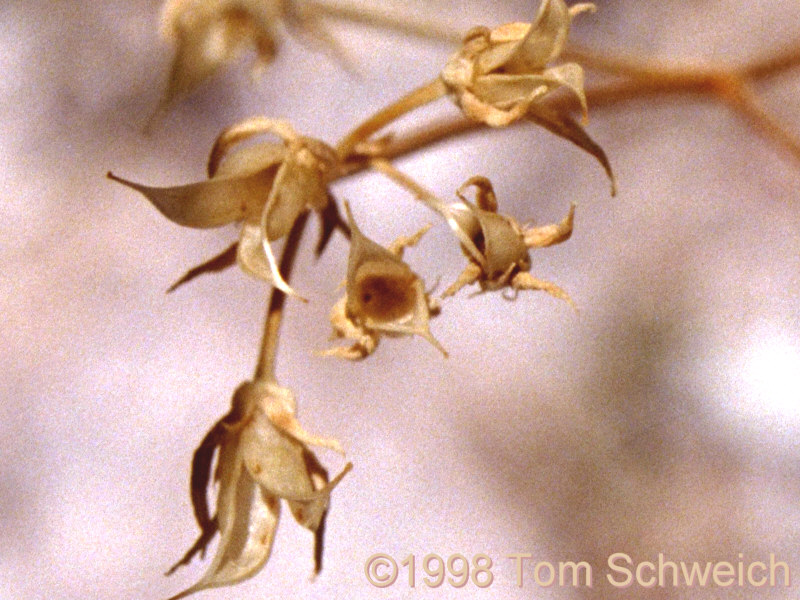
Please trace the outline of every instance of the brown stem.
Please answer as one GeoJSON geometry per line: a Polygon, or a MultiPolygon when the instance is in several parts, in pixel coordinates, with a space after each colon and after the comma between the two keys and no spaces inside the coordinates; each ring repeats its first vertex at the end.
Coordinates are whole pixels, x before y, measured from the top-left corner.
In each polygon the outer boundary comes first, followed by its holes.
{"type": "Polygon", "coordinates": [[[370,136],[401,116],[419,107],[443,97],[448,91],[442,80],[438,78],[410,93],[376,113],[350,132],[337,146],[337,153],[342,160],[347,159],[351,155],[359,144],[367,140],[370,136]]]}
{"type": "Polygon", "coordinates": [[[795,43],[785,50],[772,56],[753,61],[745,67],[742,71],[745,76],[751,79],[760,79],[779,74],[784,71],[792,68],[796,68],[800,66],[800,43],[795,43]]]}
{"type": "Polygon", "coordinates": [[[757,128],[767,137],[788,151],[796,159],[800,163],[800,138],[784,128],[775,116],[764,109],[752,88],[742,81],[732,81],[730,85],[720,92],[720,96],[734,109],[746,118],[753,126],[757,128]]]}
{"type": "MultiPolygon", "coordinates": [[[[275,381],[275,373],[274,373],[276,353],[286,294],[277,288],[272,287],[259,356],[253,381],[275,381]]],[[[288,282],[294,262],[309,215],[307,210],[297,218],[287,238],[280,261],[279,269],[288,282]]]]}

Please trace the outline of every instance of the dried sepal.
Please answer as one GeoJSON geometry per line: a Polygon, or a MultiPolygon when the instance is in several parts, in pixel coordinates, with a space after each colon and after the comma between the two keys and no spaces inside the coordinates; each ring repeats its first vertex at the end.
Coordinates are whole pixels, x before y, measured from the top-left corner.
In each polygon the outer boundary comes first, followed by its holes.
{"type": "Polygon", "coordinates": [[[208,273],[218,272],[236,264],[238,247],[238,242],[235,242],[222,252],[197,266],[190,269],[167,289],[167,293],[171,293],[178,288],[199,276],[208,273]]]}
{"type": "MultiPolygon", "coordinates": [[[[204,576],[194,585],[170,599],[175,600],[207,588],[231,585],[255,575],[269,558],[280,511],[280,499],[286,500],[298,523],[315,533],[315,572],[320,564],[321,527],[327,510],[330,493],[351,467],[349,463],[338,476],[331,481],[308,445],[318,445],[341,452],[338,441],[309,435],[295,419],[295,401],[291,391],[272,382],[257,381],[244,383],[235,392],[231,412],[212,429],[194,455],[192,479],[192,496],[195,513],[203,531],[201,541],[210,529],[218,528],[221,538],[215,557],[204,576]],[[209,518],[205,495],[213,452],[217,447],[218,456],[215,478],[219,484],[215,519],[209,518]]],[[[178,565],[187,563],[197,543],[178,565]]]]}
{"type": "Polygon", "coordinates": [[[456,192],[462,202],[436,208],[451,216],[448,220],[461,243],[462,249],[469,260],[467,266],[454,283],[445,290],[443,297],[452,296],[464,286],[478,283],[483,292],[507,288],[514,290],[541,290],[572,303],[568,295],[556,285],[532,277],[528,272],[531,267],[529,248],[544,247],[566,241],[571,235],[574,217],[574,204],[567,215],[559,224],[524,228],[513,218],[499,213],[496,197],[490,181],[486,177],[475,176],[466,181],[456,192]],[[464,194],[468,187],[475,187],[475,203],[470,202],[464,194]]]}
{"type": "Polygon", "coordinates": [[[567,37],[572,18],[579,13],[595,8],[590,4],[579,4],[569,7],[561,0],[543,0],[533,24],[511,23],[492,29],[477,27],[468,32],[459,51],[449,59],[440,76],[450,90],[455,100],[469,117],[495,127],[505,126],[525,115],[533,104],[555,89],[563,88],[575,95],[580,102],[585,115],[587,111],[583,83],[583,72],[579,65],[572,63],[548,66],[560,55],[567,37]]]}
{"type": "Polygon", "coordinates": [[[180,225],[195,228],[212,228],[247,219],[260,214],[264,204],[264,193],[271,188],[277,169],[277,165],[267,165],[262,171],[241,176],[219,177],[206,181],[171,187],[150,187],[121,178],[109,172],[107,177],[141,193],[168,219],[180,225]]]}
{"type": "Polygon", "coordinates": [[[398,239],[387,249],[366,237],[355,224],[348,203],[344,202],[351,231],[351,244],[348,265],[345,297],[336,303],[331,313],[331,319],[335,337],[355,340],[352,346],[329,349],[321,354],[354,360],[365,358],[374,351],[382,335],[418,335],[427,340],[446,356],[446,351],[430,333],[429,318],[439,312],[439,304],[426,293],[422,281],[401,258],[405,248],[414,245],[430,227],[425,227],[414,235],[398,239]]]}
{"type": "Polygon", "coordinates": [[[594,157],[600,164],[608,176],[611,186],[611,195],[615,197],[617,189],[617,182],[609,160],[603,148],[590,137],[583,127],[572,118],[569,114],[542,103],[538,103],[531,106],[525,116],[526,119],[571,142],[594,157]]]}

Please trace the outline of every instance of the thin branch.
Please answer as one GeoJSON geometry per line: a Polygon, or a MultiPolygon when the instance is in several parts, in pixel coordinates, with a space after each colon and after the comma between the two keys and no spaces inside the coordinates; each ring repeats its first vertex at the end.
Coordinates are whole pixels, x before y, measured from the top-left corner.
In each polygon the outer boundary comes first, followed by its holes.
{"type": "Polygon", "coordinates": [[[758,129],[767,137],[790,153],[796,161],[800,162],[800,137],[785,129],[774,115],[764,108],[752,88],[743,82],[736,81],[721,94],[730,106],[748,120],[752,126],[758,129]]]}
{"type": "Polygon", "coordinates": [[[446,95],[448,90],[440,78],[436,79],[411,92],[397,101],[376,113],[350,132],[337,146],[337,153],[342,159],[346,159],[356,150],[358,145],[367,140],[372,135],[401,116],[413,110],[438,99],[446,95]]]}
{"type": "MultiPolygon", "coordinates": [[[[277,288],[272,287],[271,295],[266,317],[263,337],[254,377],[254,381],[271,381],[275,379],[274,369],[280,328],[283,316],[283,310],[286,294],[277,288]]],[[[280,261],[279,269],[288,282],[294,262],[309,215],[307,210],[297,218],[287,238],[280,261]]]]}
{"type": "Polygon", "coordinates": [[[440,42],[453,43],[459,43],[462,39],[461,33],[447,27],[432,23],[431,18],[415,18],[404,14],[400,15],[397,11],[382,10],[370,5],[357,6],[349,6],[335,2],[329,2],[311,1],[306,6],[307,10],[320,15],[363,24],[377,28],[390,29],[405,34],[440,42]]]}
{"type": "Polygon", "coordinates": [[[742,69],[743,75],[751,79],[762,79],[771,76],[777,75],[789,69],[800,67],[800,42],[795,42],[786,49],[774,55],[752,61],[742,69]]]}

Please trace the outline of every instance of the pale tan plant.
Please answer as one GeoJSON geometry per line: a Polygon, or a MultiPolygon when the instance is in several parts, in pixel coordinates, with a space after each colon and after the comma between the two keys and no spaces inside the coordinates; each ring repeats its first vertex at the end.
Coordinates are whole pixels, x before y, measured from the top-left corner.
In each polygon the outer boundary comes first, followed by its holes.
{"type": "Polygon", "coordinates": [[[338,441],[308,435],[296,419],[294,394],[276,383],[274,366],[286,295],[297,295],[289,284],[293,264],[311,210],[320,215],[323,225],[320,252],[336,228],[351,239],[344,294],[329,313],[335,336],[353,342],[321,353],[357,361],[371,356],[383,336],[421,336],[447,356],[430,331],[430,319],[442,311],[442,303],[466,286],[476,284],[483,291],[540,290],[571,303],[569,295],[557,285],[532,276],[529,250],[564,243],[573,233],[575,205],[560,222],[534,228],[500,212],[490,179],[463,173],[466,182],[455,192],[460,202],[447,203],[395,166],[393,159],[466,131],[534,123],[572,142],[596,158],[605,169],[615,193],[616,181],[607,155],[584,129],[588,108],[661,92],[699,92],[728,103],[800,160],[800,142],[760,105],[751,83],[800,64],[798,49],[740,67],[698,67],[605,55],[568,45],[567,37],[573,16],[594,9],[592,4],[567,5],[563,0],[542,0],[533,22],[474,28],[458,37],[431,24],[381,11],[311,2],[264,0],[170,0],[164,10],[164,30],[178,46],[165,104],[184,96],[249,44],[255,47],[260,63],[270,61],[275,51],[275,22],[299,15],[317,31],[321,18],[335,17],[430,36],[458,45],[437,76],[366,118],[334,145],[298,134],[288,122],[264,117],[250,118],[222,131],[211,150],[206,181],[158,189],[108,175],[143,194],[164,216],[183,227],[208,228],[234,223],[241,227],[238,241],[218,256],[188,272],[173,288],[204,272],[216,271],[238,262],[243,270],[273,286],[255,376],[235,391],[231,411],[208,432],[195,453],[192,469],[192,501],[202,535],[176,566],[188,563],[219,531],[221,542],[207,572],[196,584],[173,598],[180,598],[206,588],[233,584],[257,573],[269,557],[282,498],[299,523],[316,534],[315,571],[321,567],[322,528],[331,492],[350,468],[349,464],[331,481],[309,446],[319,446],[342,452],[338,441]],[[370,168],[390,178],[435,212],[451,228],[467,259],[466,267],[440,298],[433,298],[418,275],[402,259],[404,249],[417,243],[429,226],[384,248],[364,235],[344,202],[349,224],[342,221],[331,189],[337,180],[370,168]],[[441,121],[425,122],[415,131],[376,138],[380,131],[413,110],[449,95],[461,111],[441,121]],[[217,456],[215,517],[211,517],[206,496],[215,452],[217,456]],[[584,86],[584,70],[611,73],[617,77],[609,83],[584,86]],[[270,244],[286,239],[279,264],[270,244]],[[468,200],[467,189],[474,188],[475,202],[468,200]],[[279,141],[255,141],[265,134],[279,141]]]}

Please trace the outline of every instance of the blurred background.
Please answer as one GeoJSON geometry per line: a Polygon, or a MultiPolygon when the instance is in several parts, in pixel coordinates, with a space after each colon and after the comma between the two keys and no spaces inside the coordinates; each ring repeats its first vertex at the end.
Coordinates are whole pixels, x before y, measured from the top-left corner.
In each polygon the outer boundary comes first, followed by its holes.
{"type": "MultiPolygon", "coordinates": [[[[577,202],[574,236],[565,244],[532,252],[533,274],[568,289],[579,310],[540,293],[520,294],[516,301],[462,291],[430,325],[451,356],[446,360],[421,338],[384,341],[369,361],[351,364],[311,354],[330,346],[327,316],[345,272],[348,244],[337,234],[322,258],[314,261],[310,240],[301,252],[293,282],[312,302],[290,302],[280,347],[278,378],[297,393],[299,418],[310,432],[339,438],[354,466],[331,499],[324,571],[311,583],[313,538],[284,511],[271,559],[259,575],[233,588],[203,592],[198,598],[447,598],[455,593],[491,598],[786,598],[785,587],[613,588],[605,580],[607,556],[624,551],[635,561],[742,562],[783,560],[797,581],[800,562],[800,165],[726,108],[700,97],[647,98],[590,112],[589,134],[605,148],[619,180],[619,195],[610,199],[605,174],[590,156],[534,126],[462,136],[399,160],[396,164],[445,199],[472,174],[491,178],[503,210],[523,221],[556,222],[577,202]],[[363,562],[377,551],[403,557],[486,553],[494,559],[494,583],[487,589],[426,588],[418,561],[417,588],[409,589],[404,570],[393,587],[378,590],[366,581],[363,562]],[[588,561],[594,568],[594,587],[538,587],[526,569],[523,588],[516,587],[513,553],[530,553],[531,562],[588,561]]],[[[193,584],[207,568],[209,556],[166,578],[162,575],[197,538],[187,486],[192,452],[212,423],[228,410],[233,389],[253,374],[268,290],[235,269],[202,277],[167,296],[164,292],[184,271],[226,248],[238,236],[234,226],[208,231],[181,229],[158,214],[141,196],[105,179],[106,170],[152,186],[200,181],[210,146],[221,129],[253,114],[290,119],[299,132],[334,143],[369,114],[437,74],[452,49],[448,44],[336,21],[329,29],[353,57],[352,69],[280,28],[279,55],[260,80],[251,81],[246,56],[172,110],[148,137],[141,131],[164,89],[172,48],[158,37],[159,1],[5,1],[0,8],[0,112],[2,119],[0,186],[2,361],[0,427],[0,598],[165,598],[193,584]]],[[[633,55],[739,63],[800,43],[800,14],[795,1],[729,0],[597,1],[598,13],[577,18],[571,37],[591,47],[633,55]]],[[[392,183],[373,173],[336,183],[335,196],[349,200],[363,232],[384,244],[436,219],[392,183]]],[[[538,2],[381,2],[380,7],[458,29],[532,19],[538,2]]],[[[405,258],[439,292],[459,274],[465,261],[447,228],[439,223],[405,258]]],[[[766,80],[757,91],[790,130],[800,134],[800,71],[766,80]]],[[[396,131],[457,109],[444,100],[393,127],[396,131]]],[[[343,459],[321,450],[321,461],[337,473],[343,459]]]]}

